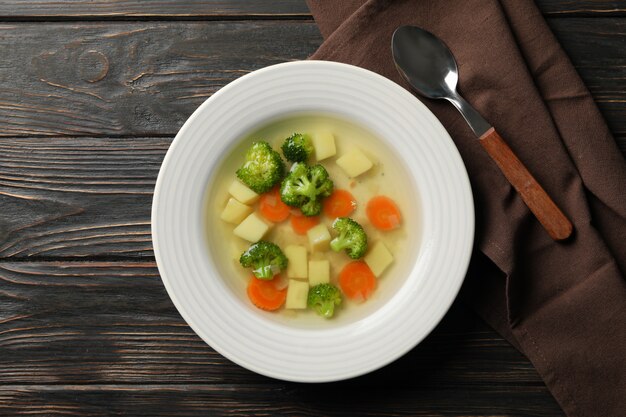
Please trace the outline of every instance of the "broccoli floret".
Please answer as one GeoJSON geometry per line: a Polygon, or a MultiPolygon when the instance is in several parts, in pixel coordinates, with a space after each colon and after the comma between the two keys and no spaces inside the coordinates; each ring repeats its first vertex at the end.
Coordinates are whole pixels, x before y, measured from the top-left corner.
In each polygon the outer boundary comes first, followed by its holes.
{"type": "Polygon", "coordinates": [[[277,245],[271,242],[265,241],[260,241],[251,245],[240,257],[240,264],[246,268],[252,268],[254,275],[260,279],[270,280],[282,270],[286,269],[288,263],[288,259],[277,245]]]}
{"type": "Polygon", "coordinates": [[[357,259],[363,257],[367,249],[367,236],[361,225],[350,218],[344,217],[339,217],[333,223],[332,228],[340,234],[330,242],[330,246],[334,251],[338,252],[344,249],[350,258],[357,259]]]}
{"type": "Polygon", "coordinates": [[[312,142],[309,136],[297,133],[295,133],[286,139],[282,146],[283,153],[286,159],[293,162],[305,162],[309,157],[313,151],[313,147],[312,142]]]}
{"type": "Polygon", "coordinates": [[[309,308],[313,309],[317,314],[325,318],[330,318],[333,316],[335,307],[340,305],[342,300],[339,288],[331,284],[323,283],[324,284],[319,284],[313,287],[309,290],[307,302],[309,308]]]}
{"type": "Polygon", "coordinates": [[[253,143],[246,153],[246,160],[242,167],[236,171],[237,177],[252,190],[259,194],[269,191],[274,185],[280,181],[284,173],[284,164],[278,152],[274,151],[267,142],[260,141],[253,143]]]}
{"type": "Polygon", "coordinates": [[[309,167],[303,163],[298,162],[293,165],[291,170],[287,176],[282,182],[280,190],[281,200],[286,204],[293,207],[299,207],[305,216],[314,216],[319,214],[322,208],[321,199],[330,195],[333,190],[333,183],[324,167],[320,165],[309,167]]]}

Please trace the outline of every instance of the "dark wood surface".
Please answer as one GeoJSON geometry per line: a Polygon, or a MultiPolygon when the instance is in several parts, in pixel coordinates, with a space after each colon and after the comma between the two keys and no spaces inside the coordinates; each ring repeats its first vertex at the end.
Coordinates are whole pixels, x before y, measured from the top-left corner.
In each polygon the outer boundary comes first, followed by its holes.
{"type": "MultiPolygon", "coordinates": [[[[177,416],[197,415],[390,416],[558,416],[562,413],[529,362],[459,301],[427,340],[395,363],[369,375],[341,383],[314,385],[287,383],[259,376],[229,362],[203,343],[184,323],[166,294],[155,266],[150,237],[150,209],[153,186],[163,157],[177,129],[202,101],[228,82],[252,70],[275,63],[308,57],[322,41],[303,0],[106,1],[8,0],[0,3],[0,238],[0,415],[124,415],[177,416]]],[[[594,96],[621,149],[626,152],[626,1],[540,0],[538,4],[594,96]]]]}

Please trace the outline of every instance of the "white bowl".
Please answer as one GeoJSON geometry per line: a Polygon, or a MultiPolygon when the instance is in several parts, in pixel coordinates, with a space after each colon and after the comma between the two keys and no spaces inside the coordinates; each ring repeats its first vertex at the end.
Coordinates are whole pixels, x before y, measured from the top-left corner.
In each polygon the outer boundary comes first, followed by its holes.
{"type": "Polygon", "coordinates": [[[214,349],[232,361],[255,372],[279,379],[303,382],[323,382],[340,380],[364,374],[390,363],[417,345],[440,321],[456,297],[466,273],[473,245],[474,225],[473,199],[467,173],[455,145],[435,116],[406,90],[382,76],[354,66],[324,61],[301,61],[271,66],[246,75],[224,87],[200,106],[181,128],[165,158],[156,183],[152,213],[152,236],[158,268],[167,291],[181,315],[199,336],[214,349]],[[204,224],[205,192],[221,159],[243,135],[271,120],[290,113],[317,113],[333,114],[360,124],[375,133],[403,159],[420,196],[422,225],[419,249],[415,249],[414,264],[400,289],[382,307],[360,320],[341,327],[301,328],[270,320],[242,302],[223,281],[209,253],[204,224]]]}

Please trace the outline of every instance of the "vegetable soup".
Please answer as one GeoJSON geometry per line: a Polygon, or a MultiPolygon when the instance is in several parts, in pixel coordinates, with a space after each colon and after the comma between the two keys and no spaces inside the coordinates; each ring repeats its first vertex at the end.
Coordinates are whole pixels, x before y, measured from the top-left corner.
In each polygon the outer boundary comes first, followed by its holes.
{"type": "Polygon", "coordinates": [[[418,193],[401,160],[389,145],[364,128],[350,121],[327,115],[303,114],[275,120],[245,136],[225,157],[207,191],[205,221],[210,254],[214,259],[225,283],[243,303],[274,321],[304,327],[329,327],[356,321],[382,307],[395,295],[412,268],[419,253],[420,217],[418,193]]]}

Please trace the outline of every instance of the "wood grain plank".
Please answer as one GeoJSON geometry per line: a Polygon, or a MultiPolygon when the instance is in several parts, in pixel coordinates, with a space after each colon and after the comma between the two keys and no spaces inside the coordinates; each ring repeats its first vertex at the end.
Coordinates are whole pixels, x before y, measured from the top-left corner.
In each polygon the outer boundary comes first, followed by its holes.
{"type": "MultiPolygon", "coordinates": [[[[0,5],[0,18],[6,19],[49,18],[56,18],[60,17],[112,19],[121,18],[152,18],[157,17],[184,18],[188,17],[203,18],[236,16],[240,17],[277,16],[309,16],[309,11],[304,0],[274,0],[270,1],[256,0],[194,0],[182,2],[174,0],[147,1],[133,0],[119,0],[114,2],[102,0],[79,1],[65,0],[4,0],[0,5]]],[[[536,0],[537,4],[544,14],[548,16],[620,16],[626,14],[626,0],[536,0]]]]}
{"type": "Polygon", "coordinates": [[[281,16],[309,16],[309,11],[304,0],[187,0],[183,2],[175,0],[159,0],[155,1],[135,0],[119,0],[115,1],[101,0],[78,1],[74,0],[4,0],[0,5],[0,18],[23,18],[44,17],[48,18],[61,17],[70,17],[83,19],[96,17],[101,18],[115,18],[126,17],[143,18],[166,17],[183,18],[187,17],[206,18],[216,17],[271,16],[275,18],[281,16]]]}
{"type": "Polygon", "coordinates": [[[622,0],[534,0],[544,15],[554,17],[586,16],[590,17],[607,16],[622,16],[626,15],[626,1],[622,0]]]}
{"type": "MultiPolygon", "coordinates": [[[[0,25],[0,50],[7,51],[0,65],[0,79],[6,80],[0,90],[0,136],[58,135],[79,136],[174,135],[186,119],[207,97],[232,80],[254,69],[289,60],[307,58],[322,41],[314,23],[286,21],[257,22],[225,22],[61,23],[42,25],[21,23],[0,25]]],[[[626,21],[621,19],[588,19],[572,18],[550,20],[551,25],[594,95],[613,132],[619,135],[626,135],[626,49],[625,45],[626,21]]]]}
{"type": "MultiPolygon", "coordinates": [[[[7,391],[29,391],[28,399],[36,402],[36,396],[48,390],[81,392],[100,391],[113,398],[113,390],[130,394],[147,388],[142,384],[181,384],[175,390],[186,391],[189,384],[228,384],[232,385],[263,384],[278,390],[294,390],[301,396],[316,390],[310,386],[286,383],[256,375],[230,362],[202,342],[182,320],[166,294],[153,262],[120,263],[102,262],[84,262],[12,263],[2,262],[0,268],[0,411],[10,400],[25,405],[16,397],[3,397],[7,391]],[[60,387],[61,385],[96,385],[111,384],[117,387],[60,387]],[[22,384],[24,389],[10,388],[22,384]]],[[[426,393],[445,392],[449,407],[458,400],[467,401],[468,389],[505,391],[513,390],[537,394],[537,410],[555,410],[554,403],[532,365],[518,352],[485,325],[461,303],[457,302],[441,323],[424,342],[396,362],[373,373],[353,380],[328,385],[317,393],[354,392],[354,399],[363,387],[393,393],[396,388],[404,390],[399,400],[408,411],[410,398],[429,397],[426,393]]],[[[498,407],[514,404],[508,397],[491,405],[498,407]]],[[[210,388],[224,401],[224,387],[210,388]]],[[[486,407],[494,398],[487,394],[479,400],[486,407]]],[[[337,396],[332,401],[345,407],[348,399],[337,396]]],[[[378,406],[383,406],[389,398],[379,398],[378,406]]],[[[296,397],[284,406],[301,403],[296,397]]],[[[154,387],[156,391],[166,392],[172,388],[154,387]]],[[[265,393],[259,398],[267,400],[265,393]]]]}
{"type": "Polygon", "coordinates": [[[0,25],[0,50],[4,51],[0,71],[3,87],[0,91],[0,136],[35,135],[173,135],[195,108],[218,89],[249,71],[284,61],[307,58],[322,41],[315,24],[292,21],[264,22],[198,22],[98,23],[10,24],[0,25]]]}
{"type": "Polygon", "coordinates": [[[0,257],[121,256],[153,256],[150,229],[150,216],[152,193],[161,162],[171,142],[169,138],[130,138],[124,139],[82,138],[78,139],[62,138],[16,138],[0,142],[0,244],[0,257]]]}
{"type": "Polygon", "coordinates": [[[461,393],[453,389],[440,389],[436,387],[426,387],[422,389],[402,388],[383,390],[379,387],[352,387],[346,383],[340,387],[333,384],[315,385],[282,384],[278,386],[253,384],[244,386],[212,385],[193,385],[145,386],[133,388],[111,385],[83,386],[16,386],[0,387],[0,411],[13,414],[73,416],[79,415],[98,416],[118,415],[175,417],[204,415],[217,416],[289,416],[312,417],[376,416],[395,417],[403,416],[422,417],[461,416],[556,417],[564,415],[557,405],[546,400],[545,392],[536,387],[520,386],[513,390],[505,390],[498,387],[465,387],[461,393]]]}

